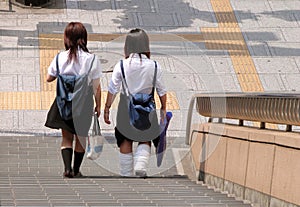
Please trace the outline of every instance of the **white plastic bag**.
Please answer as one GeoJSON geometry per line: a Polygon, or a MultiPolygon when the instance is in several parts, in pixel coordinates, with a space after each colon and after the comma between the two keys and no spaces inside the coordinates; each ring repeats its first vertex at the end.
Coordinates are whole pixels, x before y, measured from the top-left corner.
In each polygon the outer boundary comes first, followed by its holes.
{"type": "Polygon", "coordinates": [[[99,122],[98,118],[96,113],[95,112],[94,116],[92,133],[91,136],[88,137],[87,154],[87,158],[92,160],[96,160],[100,155],[102,151],[103,147],[103,137],[101,134],[99,122]]]}

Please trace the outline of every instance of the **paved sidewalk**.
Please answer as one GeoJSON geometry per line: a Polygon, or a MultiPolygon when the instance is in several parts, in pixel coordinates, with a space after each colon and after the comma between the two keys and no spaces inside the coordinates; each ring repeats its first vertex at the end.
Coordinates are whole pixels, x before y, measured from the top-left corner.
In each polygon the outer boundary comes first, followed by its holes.
{"type": "MultiPolygon", "coordinates": [[[[118,37],[125,35],[128,30],[135,27],[141,27],[151,34],[158,34],[151,43],[152,57],[158,60],[164,68],[166,83],[169,91],[171,100],[168,106],[175,113],[174,120],[170,127],[170,132],[174,132],[173,136],[184,136],[187,109],[190,98],[193,94],[213,91],[224,92],[299,92],[300,70],[300,43],[298,38],[300,13],[294,8],[299,8],[299,0],[274,1],[266,0],[245,1],[235,0],[178,0],[174,1],[166,0],[148,0],[144,1],[132,0],[64,1],[52,0],[53,4],[46,8],[22,8],[12,5],[12,13],[6,0],[0,0],[0,11],[0,126],[1,134],[6,135],[17,133],[52,134],[56,132],[43,127],[47,111],[55,96],[55,85],[46,83],[45,76],[48,65],[57,52],[63,48],[62,35],[65,25],[71,21],[80,21],[85,24],[90,35],[89,46],[90,50],[100,56],[104,71],[109,71],[114,64],[122,57],[122,48],[124,39],[118,37]]],[[[107,89],[107,84],[111,73],[105,73],[102,82],[104,94],[107,89]]],[[[112,130],[113,126],[102,125],[105,129],[112,130]]]]}
{"type": "MultiPolygon", "coordinates": [[[[299,8],[299,0],[275,1],[265,0],[261,1],[213,0],[178,0],[174,1],[164,0],[129,0],[67,1],[52,0],[53,4],[46,8],[21,8],[13,5],[10,9],[7,0],[0,0],[0,23],[0,124],[1,134],[6,135],[17,133],[59,135],[55,131],[48,129],[43,126],[48,109],[52,102],[55,95],[55,84],[46,83],[45,78],[48,65],[57,52],[63,48],[62,33],[67,23],[71,21],[82,21],[86,26],[89,33],[89,47],[92,52],[98,54],[101,60],[104,71],[110,71],[115,63],[122,57],[123,37],[130,28],[140,27],[146,30],[150,35],[158,35],[151,38],[152,57],[160,62],[164,69],[166,82],[169,92],[170,101],[167,106],[174,113],[174,120],[170,126],[170,133],[175,136],[184,136],[187,110],[191,96],[196,93],[211,92],[263,92],[299,92],[300,70],[300,44],[298,39],[300,14],[295,8],[299,8]]],[[[102,82],[103,94],[103,101],[111,73],[105,73],[102,82]]],[[[105,130],[112,130],[114,126],[102,125],[105,130]]]]}

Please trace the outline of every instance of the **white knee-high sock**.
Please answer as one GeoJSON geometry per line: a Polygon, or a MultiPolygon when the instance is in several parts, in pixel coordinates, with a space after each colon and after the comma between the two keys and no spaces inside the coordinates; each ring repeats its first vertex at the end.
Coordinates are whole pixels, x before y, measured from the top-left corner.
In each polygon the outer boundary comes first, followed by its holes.
{"type": "Polygon", "coordinates": [[[124,154],[120,152],[119,155],[120,174],[122,176],[132,176],[133,174],[133,153],[130,153],[124,154]]]}
{"type": "Polygon", "coordinates": [[[142,171],[146,172],[146,168],[147,168],[151,152],[151,149],[149,145],[145,144],[139,144],[136,149],[136,151],[134,157],[134,170],[137,171],[142,171]]]}

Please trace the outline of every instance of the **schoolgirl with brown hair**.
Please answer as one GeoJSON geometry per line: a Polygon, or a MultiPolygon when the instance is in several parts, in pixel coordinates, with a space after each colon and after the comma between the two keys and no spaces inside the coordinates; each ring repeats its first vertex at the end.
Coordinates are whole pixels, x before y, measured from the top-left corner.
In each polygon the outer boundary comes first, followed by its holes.
{"type": "Polygon", "coordinates": [[[61,153],[64,165],[64,171],[63,176],[67,178],[78,177],[82,176],[80,168],[85,152],[85,145],[92,119],[93,113],[97,113],[98,117],[100,116],[101,98],[101,93],[100,78],[102,75],[102,70],[99,58],[95,55],[90,53],[87,47],[87,37],[88,35],[85,26],[79,22],[70,22],[66,27],[64,31],[64,40],[65,50],[60,52],[52,61],[48,69],[47,82],[51,82],[57,79],[61,76],[65,76],[77,78],[87,77],[88,91],[88,95],[82,96],[81,100],[77,100],[77,104],[81,105],[82,110],[79,117],[72,117],[69,119],[65,119],[61,114],[58,102],[58,94],[48,113],[45,125],[47,127],[55,129],[61,129],[62,136],[61,149],[61,153]],[[73,150],[74,151],[74,162],[72,167],[72,165],[73,150]],[[73,142],[75,138],[75,148],[73,149],[73,142]]]}

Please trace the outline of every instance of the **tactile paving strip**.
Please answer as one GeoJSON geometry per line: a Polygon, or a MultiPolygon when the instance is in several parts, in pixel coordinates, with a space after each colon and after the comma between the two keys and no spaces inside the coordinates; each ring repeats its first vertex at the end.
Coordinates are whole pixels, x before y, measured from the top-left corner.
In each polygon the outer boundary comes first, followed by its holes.
{"type": "MultiPolygon", "coordinates": [[[[218,28],[201,28],[202,35],[207,49],[220,50],[227,50],[230,56],[232,63],[234,69],[243,92],[263,92],[264,90],[261,82],[256,70],[254,63],[250,54],[248,48],[238,24],[233,10],[229,0],[211,0],[211,4],[215,14],[218,24],[218,28]]],[[[271,124],[267,124],[267,128],[278,128],[277,125],[271,124]]],[[[254,126],[259,126],[259,123],[254,122],[254,126]]]]}
{"type": "Polygon", "coordinates": [[[263,88],[251,56],[248,50],[247,45],[245,41],[236,19],[234,12],[232,8],[229,0],[211,0],[211,4],[215,14],[218,24],[218,28],[201,28],[201,30],[207,49],[220,50],[227,50],[229,53],[235,71],[242,90],[244,92],[262,92],[263,88]]]}
{"type": "MultiPolygon", "coordinates": [[[[55,98],[55,91],[43,91],[41,92],[0,92],[0,110],[48,110],[53,102],[55,98]]],[[[178,110],[179,106],[177,98],[175,92],[170,92],[166,95],[168,96],[167,106],[168,110],[178,110]]],[[[101,106],[103,110],[103,106],[104,107],[107,94],[107,91],[102,91],[101,102],[101,106]]],[[[161,107],[158,96],[156,94],[155,98],[157,110],[161,107]]],[[[117,109],[118,97],[117,96],[111,109],[117,109]]]]}

